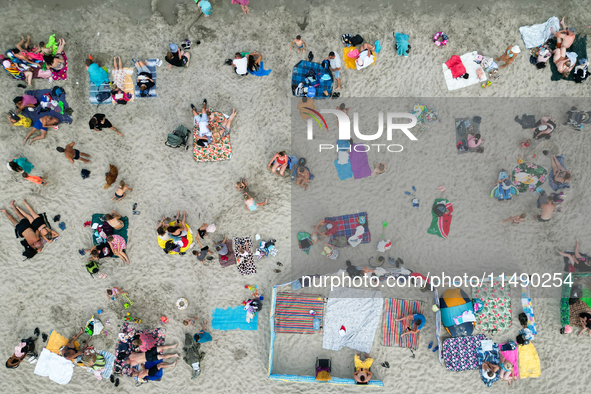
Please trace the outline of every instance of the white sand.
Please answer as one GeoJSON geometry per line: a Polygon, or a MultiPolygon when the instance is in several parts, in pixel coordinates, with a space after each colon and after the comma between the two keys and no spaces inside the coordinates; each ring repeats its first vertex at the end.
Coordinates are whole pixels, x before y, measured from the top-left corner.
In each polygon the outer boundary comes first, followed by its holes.
{"type": "MultiPolygon", "coordinates": [[[[340,49],[340,35],[348,30],[370,40],[381,39],[383,50],[376,65],[362,72],[343,71],[343,97],[551,97],[589,96],[587,83],[550,82],[550,70],[537,71],[523,54],[485,91],[477,86],[449,93],[441,74],[441,64],[452,55],[474,50],[496,56],[510,44],[522,42],[517,27],[568,13],[569,25],[585,31],[589,18],[587,7],[559,8],[539,3],[527,10],[504,4],[459,7],[442,14],[433,6],[390,6],[383,10],[359,4],[339,8],[336,2],[281,9],[253,2],[249,18],[235,5],[215,3],[212,18],[199,18],[194,5],[179,8],[177,25],[169,26],[157,12],[148,21],[139,19],[145,9],[129,14],[102,2],[91,11],[72,2],[36,11],[31,2],[6,1],[0,47],[10,49],[22,34],[31,34],[36,42],[54,32],[66,38],[70,77],[64,85],[75,122],[49,131],[47,139],[22,147],[25,131],[1,122],[0,158],[24,155],[35,165],[34,174],[49,175],[50,185],[40,188],[4,170],[0,174],[0,207],[7,208],[11,199],[27,199],[38,212],[61,216],[67,227],[58,241],[33,260],[22,262],[21,249],[6,218],[0,220],[0,230],[5,239],[0,250],[2,294],[0,344],[5,360],[12,354],[13,347],[36,327],[48,333],[52,328],[69,337],[99,309],[104,309],[102,320],[112,319],[107,338],[97,338],[95,347],[114,352],[118,324],[126,314],[121,302],[109,302],[104,292],[111,285],[125,289],[135,303],[132,310],[146,328],[160,327],[159,316],[168,315],[167,344],[184,339],[183,319],[195,315],[209,319],[213,308],[235,306],[250,295],[243,285],[256,284],[269,301],[272,285],[290,280],[291,237],[323,217],[367,210],[374,242],[381,234],[380,221],[389,220],[388,233],[395,245],[395,252],[410,268],[425,269],[475,261],[494,263],[502,253],[522,269],[561,271],[562,265],[552,248],[572,248],[576,236],[585,252],[591,250],[586,209],[591,202],[583,187],[589,183],[589,135],[561,127],[551,138],[564,154],[575,178],[562,211],[546,226],[532,221],[535,197],[530,193],[505,206],[487,197],[500,169],[517,160],[516,141],[529,135],[511,120],[520,111],[487,124],[485,154],[456,155],[452,119],[442,119],[442,123],[420,135],[418,143],[402,142],[407,151],[388,159],[388,172],[378,179],[350,180],[340,184],[332,166],[333,155],[310,163],[317,177],[308,192],[294,191],[295,202],[314,201],[292,218],[290,184],[263,170],[273,153],[290,145],[291,68],[302,56],[285,51],[295,35],[300,33],[318,60],[332,49],[340,49]],[[193,256],[166,256],[156,244],[154,225],[162,214],[170,215],[184,209],[194,230],[203,222],[216,223],[219,237],[254,235],[278,239],[279,257],[259,262],[257,276],[241,277],[233,266],[223,269],[216,263],[199,264],[193,256]],[[83,63],[88,52],[108,66],[116,54],[130,67],[132,58],[163,57],[168,44],[188,37],[203,43],[193,49],[189,70],[158,68],[158,99],[133,102],[125,107],[91,107],[88,102],[88,80],[83,63]],[[232,131],[233,159],[220,163],[195,163],[190,152],[164,147],[165,134],[179,123],[191,125],[190,102],[198,105],[205,96],[212,107],[229,113],[234,106],[239,111],[232,131]],[[90,231],[81,226],[92,214],[115,209],[130,218],[129,247],[130,267],[112,259],[103,264],[108,279],[91,279],[77,250],[91,246],[90,231]],[[428,208],[443,183],[457,208],[448,241],[426,234],[431,217],[428,208]],[[274,69],[270,77],[238,79],[223,61],[239,50],[257,50],[265,53],[265,67],[274,69]],[[115,188],[102,189],[109,163],[118,165],[120,177],[135,189],[124,201],[115,204],[110,201],[115,188]],[[269,205],[249,214],[232,185],[240,177],[247,177],[257,198],[269,197],[269,205]],[[73,141],[81,151],[94,155],[91,165],[70,164],[54,148],[73,141]],[[86,123],[95,112],[104,112],[125,136],[91,132],[86,123]],[[392,30],[409,33],[412,50],[410,58],[396,57],[392,49],[392,30]],[[325,196],[342,192],[343,186],[352,194],[360,189],[372,196],[361,202],[332,204],[325,196]],[[421,209],[414,212],[404,192],[414,185],[420,191],[421,209]],[[446,48],[436,48],[430,41],[432,34],[442,29],[452,38],[446,48]],[[501,219],[526,211],[529,219],[515,229],[501,223],[501,219]],[[182,313],[173,307],[178,297],[186,297],[191,305],[182,313]],[[80,168],[92,170],[91,179],[81,180],[80,168]],[[273,274],[276,260],[284,263],[282,275],[273,274]],[[307,10],[307,30],[297,28],[307,10]],[[141,216],[131,215],[132,203],[137,202],[141,216]]],[[[201,347],[207,353],[199,381],[190,381],[190,367],[183,363],[166,371],[162,381],[141,388],[150,392],[199,389],[204,392],[354,392],[355,388],[273,382],[266,380],[270,337],[267,301],[256,332],[212,332],[214,341],[201,347]]],[[[559,335],[559,299],[537,299],[533,300],[540,333],[534,342],[542,360],[542,378],[516,382],[512,392],[583,391],[590,360],[579,355],[589,338],[559,335]]],[[[381,333],[379,329],[373,351],[378,362],[389,360],[391,370],[375,367],[386,388],[374,392],[488,392],[475,372],[453,373],[441,366],[426,346],[434,336],[434,322],[429,315],[416,359],[410,359],[408,350],[380,346],[381,333]]],[[[77,369],[70,384],[62,387],[33,374],[33,367],[26,362],[16,371],[5,371],[0,380],[1,392],[21,391],[78,393],[96,390],[116,392],[109,382],[97,382],[91,374],[77,369]]],[[[293,337],[283,340],[275,367],[278,372],[306,373],[322,339],[293,337]]],[[[326,272],[335,271],[348,257],[360,264],[374,253],[374,243],[347,252],[331,265],[322,258],[326,272]]],[[[6,112],[13,97],[23,92],[5,76],[0,81],[6,112]]],[[[560,119],[573,100],[564,98],[552,114],[560,119]]],[[[338,363],[345,372],[353,351],[341,351],[338,363]]],[[[516,327],[493,338],[497,341],[516,337],[516,327]]],[[[134,380],[122,379],[120,391],[133,391],[134,380]]],[[[457,115],[476,115],[470,103],[457,115]]],[[[517,326],[518,298],[514,297],[513,324],[517,326]]],[[[43,81],[35,81],[35,90],[52,86],[43,81]]],[[[549,160],[543,156],[537,163],[549,167],[549,160]]],[[[506,390],[502,381],[491,390],[506,390]]],[[[370,154],[370,162],[383,159],[370,154]]],[[[293,258],[303,262],[301,251],[293,258]]]]}

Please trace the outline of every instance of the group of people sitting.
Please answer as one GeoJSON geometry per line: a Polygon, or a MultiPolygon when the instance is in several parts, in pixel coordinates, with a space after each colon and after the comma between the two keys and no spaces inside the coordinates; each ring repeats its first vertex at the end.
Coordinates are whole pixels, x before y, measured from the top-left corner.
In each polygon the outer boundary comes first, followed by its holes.
{"type": "Polygon", "coordinates": [[[206,147],[213,143],[220,143],[222,138],[230,135],[232,122],[237,114],[235,108],[233,108],[231,115],[227,116],[220,112],[207,107],[207,100],[203,99],[202,107],[200,111],[191,103],[192,115],[193,113],[195,134],[194,138],[197,146],[206,147]]]}
{"type": "Polygon", "coordinates": [[[249,72],[254,74],[258,72],[261,68],[261,62],[263,57],[263,53],[253,52],[236,52],[234,59],[226,62],[227,64],[231,64],[233,66],[235,73],[241,76],[246,76],[249,72]]]}
{"type": "Polygon", "coordinates": [[[156,229],[157,233],[159,239],[165,242],[165,246],[164,251],[167,253],[173,252],[180,253],[182,249],[189,246],[189,241],[187,236],[189,227],[186,222],[186,211],[183,211],[182,221],[180,218],[180,211],[178,211],[174,223],[170,225],[171,219],[163,216],[156,229]]]}
{"type": "Polygon", "coordinates": [[[126,240],[120,235],[114,233],[114,231],[123,229],[125,223],[121,220],[122,216],[115,211],[111,211],[111,213],[104,215],[102,224],[95,224],[93,229],[95,232],[95,237],[97,240],[97,244],[90,249],[83,251],[90,253],[90,260],[97,261],[100,259],[110,257],[119,257],[128,265],[130,261],[126,253],[126,240]]]}
{"type": "Polygon", "coordinates": [[[5,55],[1,55],[2,64],[6,71],[12,75],[15,79],[26,80],[28,85],[32,85],[32,79],[53,79],[54,81],[67,79],[67,58],[64,50],[66,42],[62,37],[56,41],[53,34],[47,43],[42,41],[36,46],[32,45],[30,35],[25,38],[21,36],[21,40],[17,43],[15,48],[7,51],[5,55]]]}

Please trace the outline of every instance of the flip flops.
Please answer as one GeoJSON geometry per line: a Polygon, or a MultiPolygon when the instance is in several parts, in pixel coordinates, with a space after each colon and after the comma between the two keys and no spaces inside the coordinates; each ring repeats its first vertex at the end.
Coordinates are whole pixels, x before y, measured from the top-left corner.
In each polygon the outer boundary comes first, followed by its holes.
{"type": "Polygon", "coordinates": [[[376,40],[375,43],[375,52],[378,53],[381,51],[381,44],[379,40],[376,40]]]}
{"type": "Polygon", "coordinates": [[[277,262],[277,266],[282,266],[284,265],[280,262],[277,262]]]}
{"type": "Polygon", "coordinates": [[[434,347],[432,351],[435,352],[439,350],[439,346],[438,345],[434,347]]]}
{"type": "Polygon", "coordinates": [[[380,365],[385,368],[390,368],[390,366],[388,362],[386,361],[380,365]]]}
{"type": "Polygon", "coordinates": [[[281,273],[281,270],[277,269],[276,269],[272,272],[277,273],[281,273]]]}
{"type": "Polygon", "coordinates": [[[428,346],[428,349],[431,349],[433,345],[433,341],[431,341],[428,346]]]}

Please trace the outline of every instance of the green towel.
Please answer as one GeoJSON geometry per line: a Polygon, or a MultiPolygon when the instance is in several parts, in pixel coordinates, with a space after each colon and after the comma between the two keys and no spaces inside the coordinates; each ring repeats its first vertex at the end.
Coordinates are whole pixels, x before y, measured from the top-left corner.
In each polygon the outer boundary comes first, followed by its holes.
{"type": "MultiPolygon", "coordinates": [[[[124,238],[127,243],[128,239],[128,235],[127,232],[129,224],[128,222],[128,218],[126,217],[121,217],[120,220],[125,224],[122,228],[118,230],[114,230],[114,235],[119,235],[124,238]]],[[[92,217],[92,224],[96,224],[95,223],[99,224],[99,225],[103,223],[101,219],[105,214],[94,214],[92,217]]],[[[97,246],[96,240],[93,236],[93,244],[97,246]]]]}
{"type": "MultiPolygon", "coordinates": [[[[572,46],[566,50],[569,52],[574,52],[578,55],[577,60],[584,58],[587,59],[587,47],[586,49],[587,42],[586,40],[587,36],[585,35],[577,34],[574,41],[572,46]]],[[[567,80],[572,81],[574,80],[573,76],[573,72],[570,73],[568,78],[565,78],[558,70],[551,58],[550,62],[551,72],[552,72],[551,81],[567,80]]],[[[555,44],[551,44],[549,48],[553,49],[555,48],[555,44]]]]}

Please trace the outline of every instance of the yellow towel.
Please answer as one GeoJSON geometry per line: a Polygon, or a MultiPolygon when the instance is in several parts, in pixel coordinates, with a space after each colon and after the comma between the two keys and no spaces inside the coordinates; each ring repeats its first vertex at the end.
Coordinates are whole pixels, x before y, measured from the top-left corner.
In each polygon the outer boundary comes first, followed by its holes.
{"type": "Polygon", "coordinates": [[[538,378],[541,374],[541,369],[540,360],[537,352],[533,344],[531,342],[527,345],[519,345],[519,376],[521,379],[530,378],[538,378]]]}

